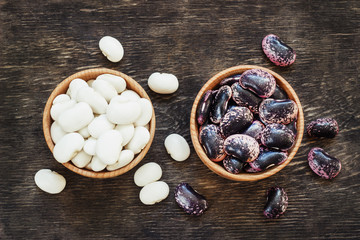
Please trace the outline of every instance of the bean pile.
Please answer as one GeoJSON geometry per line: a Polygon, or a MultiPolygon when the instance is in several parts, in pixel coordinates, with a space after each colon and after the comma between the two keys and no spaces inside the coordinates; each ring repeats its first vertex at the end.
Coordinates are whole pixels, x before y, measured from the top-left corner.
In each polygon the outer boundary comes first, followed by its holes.
{"type": "Polygon", "coordinates": [[[298,112],[298,107],[294,101],[288,98],[287,94],[281,87],[277,85],[274,77],[269,73],[261,69],[250,69],[239,75],[234,75],[224,79],[220,83],[215,89],[206,91],[200,100],[197,111],[197,122],[199,126],[199,139],[207,155],[212,161],[221,163],[228,172],[235,174],[245,171],[250,173],[262,171],[272,166],[282,164],[287,158],[287,151],[293,147],[296,136],[296,123],[298,112]]]}
{"type": "Polygon", "coordinates": [[[146,145],[150,139],[150,134],[147,126],[153,114],[152,105],[148,99],[142,98],[135,92],[126,88],[126,81],[121,77],[109,74],[102,74],[95,79],[87,82],[81,79],[74,79],[70,84],[67,93],[59,95],[54,99],[51,109],[51,116],[54,121],[51,127],[51,137],[55,144],[53,151],[54,158],[61,163],[65,163],[70,161],[76,166],[80,168],[86,168],[96,172],[104,170],[112,171],[123,167],[131,162],[134,158],[146,145]]]}

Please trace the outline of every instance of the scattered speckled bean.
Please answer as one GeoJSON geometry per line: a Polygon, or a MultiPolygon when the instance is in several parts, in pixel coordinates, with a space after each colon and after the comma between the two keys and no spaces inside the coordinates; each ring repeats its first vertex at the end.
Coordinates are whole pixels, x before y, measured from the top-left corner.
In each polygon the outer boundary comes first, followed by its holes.
{"type": "Polygon", "coordinates": [[[267,197],[267,202],[264,208],[264,215],[268,218],[278,218],[282,215],[283,215],[287,208],[288,204],[288,197],[286,193],[283,188],[279,187],[272,187],[268,190],[267,197]]]}
{"type": "Polygon", "coordinates": [[[270,34],[265,37],[262,42],[262,47],[265,54],[269,59],[272,62],[276,65],[281,66],[288,66],[292,64],[295,60],[296,58],[296,54],[294,50],[289,46],[282,41],[279,37],[273,34],[270,34]]]}
{"type": "Polygon", "coordinates": [[[309,153],[308,156],[308,162],[310,167],[313,171],[315,173],[321,177],[327,179],[331,179],[337,176],[341,170],[341,162],[336,158],[331,156],[327,153],[321,148],[312,148],[309,153]]]}

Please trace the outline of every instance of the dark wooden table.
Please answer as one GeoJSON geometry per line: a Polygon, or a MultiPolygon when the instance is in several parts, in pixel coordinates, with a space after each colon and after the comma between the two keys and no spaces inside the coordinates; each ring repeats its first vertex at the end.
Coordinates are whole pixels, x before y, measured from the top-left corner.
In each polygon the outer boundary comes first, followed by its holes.
{"type": "Polygon", "coordinates": [[[359,1],[235,1],[180,1],[89,1],[71,0],[25,1],[0,0],[0,142],[0,239],[275,239],[360,239],[360,115],[359,80],[360,5],[359,1]],[[190,144],[189,120],[192,103],[201,86],[218,71],[240,64],[251,64],[266,67],[282,75],[296,90],[303,106],[306,124],[319,117],[333,117],[338,121],[341,133],[333,139],[314,140],[305,136],[297,155],[290,164],[276,175],[257,182],[233,182],[219,177],[202,164],[191,145],[191,157],[185,162],[174,162],[166,152],[162,142],[169,133],[180,133],[190,144]],[[132,182],[135,169],[119,177],[103,180],[86,178],[75,174],[55,161],[45,143],[42,128],[42,112],[46,101],[54,87],[68,76],[78,71],[95,67],[105,67],[121,71],[137,80],[147,91],[153,102],[157,118],[156,134],[151,149],[140,165],[154,160],[163,167],[163,180],[169,184],[171,193],[167,199],[153,206],[145,206],[139,200],[139,188],[132,182]],[[185,214],[174,201],[173,190],[179,182],[187,182],[207,197],[210,207],[202,217],[196,217],[185,214]],[[261,51],[261,38],[270,33],[276,34],[297,51],[296,63],[287,68],[275,67],[261,51]],[[343,169],[334,180],[323,180],[312,172],[307,163],[307,153],[314,146],[321,147],[341,160],[343,169]],[[285,188],[289,197],[288,211],[279,220],[268,220],[262,215],[267,188],[278,184],[285,188]],[[57,195],[50,195],[38,189],[33,180],[35,173],[41,168],[49,168],[62,174],[68,181],[64,191],[57,195]],[[168,72],[177,75],[181,85],[176,93],[166,96],[156,94],[147,87],[147,78],[154,71],[168,72]],[[103,56],[98,47],[99,38],[108,34],[119,39],[124,46],[125,55],[121,63],[111,63],[103,56]]]}

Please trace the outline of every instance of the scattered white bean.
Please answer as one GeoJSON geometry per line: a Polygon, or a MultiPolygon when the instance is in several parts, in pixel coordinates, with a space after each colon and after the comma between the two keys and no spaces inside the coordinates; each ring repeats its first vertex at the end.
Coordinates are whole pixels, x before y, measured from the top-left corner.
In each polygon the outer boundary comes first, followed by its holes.
{"type": "Polygon", "coordinates": [[[71,160],[73,164],[79,168],[83,168],[84,167],[88,164],[89,164],[92,158],[92,156],[87,154],[84,150],[82,150],[71,160]]]}
{"type": "Polygon", "coordinates": [[[54,106],[55,104],[65,102],[70,101],[70,99],[69,95],[65,94],[61,94],[57,96],[56,96],[53,101],[54,106]]]}
{"type": "Polygon", "coordinates": [[[52,106],[50,110],[50,114],[53,120],[56,121],[57,121],[60,115],[65,111],[75,106],[76,102],[75,100],[68,100],[70,101],[66,101],[60,102],[56,104],[52,105],[52,106]]]}
{"type": "Polygon", "coordinates": [[[110,36],[104,36],[99,42],[99,47],[102,52],[107,58],[109,61],[114,62],[118,62],[122,59],[124,54],[124,50],[120,42],[116,39],[110,36]]]}
{"type": "Polygon", "coordinates": [[[108,104],[105,98],[102,96],[92,88],[90,87],[86,88],[83,88],[79,89],[76,100],[79,102],[85,102],[89,104],[94,113],[100,114],[104,114],[108,105],[108,104]]]}
{"type": "Polygon", "coordinates": [[[49,169],[41,169],[35,174],[34,179],[35,182],[38,187],[42,190],[48,193],[53,194],[57,194],[61,192],[65,188],[66,184],[66,180],[63,176],[56,172],[49,169]]]}
{"type": "Polygon", "coordinates": [[[140,117],[136,120],[135,125],[136,126],[144,126],[150,122],[153,112],[152,104],[151,103],[148,99],[142,98],[138,100],[139,105],[140,104],[142,111],[141,109],[141,113],[140,117]]]}
{"type": "Polygon", "coordinates": [[[115,128],[115,130],[119,131],[121,134],[123,139],[122,146],[125,146],[130,141],[134,134],[134,131],[135,129],[133,124],[128,124],[124,125],[117,125],[115,128]]]}
{"type": "Polygon", "coordinates": [[[141,202],[146,205],[152,205],[156,203],[160,202],[166,198],[169,194],[169,187],[165,182],[161,181],[157,181],[146,185],[141,189],[139,196],[141,202]]]}
{"type": "Polygon", "coordinates": [[[113,97],[117,96],[117,92],[114,86],[110,83],[104,80],[98,79],[93,82],[92,87],[93,89],[105,98],[108,103],[113,97]]]}
{"type": "Polygon", "coordinates": [[[164,142],[165,147],[167,151],[174,160],[179,161],[183,161],[187,159],[190,155],[190,148],[186,140],[181,135],[177,134],[169,134],[171,135],[167,136],[164,142]]]}
{"type": "Polygon", "coordinates": [[[145,164],[139,168],[137,170],[134,175],[134,181],[137,186],[142,187],[148,184],[156,181],[160,179],[162,175],[162,170],[159,164],[158,164],[154,162],[150,162],[150,163],[145,164]]]}
{"type": "Polygon", "coordinates": [[[55,122],[52,123],[50,130],[51,137],[54,143],[56,144],[61,138],[67,134],[58,124],[56,120],[55,122]]]}
{"type": "Polygon", "coordinates": [[[60,115],[58,119],[58,123],[62,128],[64,131],[68,132],[72,132],[77,131],[85,127],[93,120],[94,116],[91,108],[88,104],[84,102],[80,102],[75,105],[71,108],[66,110],[62,113],[60,115]]]}
{"type": "Polygon", "coordinates": [[[87,139],[84,144],[83,149],[88,155],[92,155],[92,156],[96,154],[96,147],[97,139],[91,137],[87,139]]]}
{"type": "Polygon", "coordinates": [[[79,90],[80,89],[84,87],[88,87],[88,84],[82,79],[77,78],[77,79],[72,80],[69,85],[69,88],[68,88],[70,92],[69,93],[70,97],[75,100],[78,92],[79,90]]]}
{"type": "Polygon", "coordinates": [[[135,128],[134,132],[134,136],[126,146],[125,148],[128,149],[132,150],[135,154],[139,153],[146,145],[149,142],[150,138],[150,134],[148,130],[144,127],[143,126],[139,126],[135,128]]]}
{"type": "Polygon", "coordinates": [[[53,155],[56,160],[61,163],[65,163],[69,161],[83,148],[84,142],[84,138],[78,133],[68,133],[59,140],[55,145],[53,151],[53,155]]]}
{"type": "Polygon", "coordinates": [[[109,165],[105,168],[109,171],[113,171],[123,167],[129,164],[134,158],[134,153],[130,150],[122,150],[120,154],[119,158],[117,162],[111,165],[109,165]]]}
{"type": "MultiPolygon", "coordinates": [[[[109,105],[107,109],[107,117],[110,122],[117,124],[129,124],[135,122],[139,117],[141,113],[141,107],[139,103],[134,101],[123,102],[115,101],[112,100],[109,105]]],[[[118,99],[120,98],[115,98],[118,99]]]]}
{"type": "Polygon", "coordinates": [[[96,80],[103,80],[108,82],[115,88],[118,93],[120,93],[124,91],[126,87],[126,82],[122,77],[111,74],[102,74],[97,77],[96,80]]]}
{"type": "Polygon", "coordinates": [[[115,126],[116,125],[110,122],[109,122],[105,114],[95,117],[88,126],[88,130],[91,136],[95,138],[97,138],[102,134],[109,130],[114,129],[115,126]]]}
{"type": "Polygon", "coordinates": [[[150,89],[157,93],[164,94],[169,94],[173,93],[177,90],[179,86],[179,82],[176,76],[172,74],[155,72],[156,73],[151,74],[149,78],[148,79],[148,85],[150,89]]]}
{"type": "Polygon", "coordinates": [[[140,99],[139,93],[138,95],[135,91],[131,90],[126,90],[122,92],[121,95],[121,96],[125,97],[131,101],[138,101],[136,100],[140,99]]]}
{"type": "Polygon", "coordinates": [[[104,164],[109,165],[113,164],[118,160],[122,147],[121,142],[122,144],[122,137],[120,132],[115,130],[110,130],[100,135],[100,136],[97,141],[96,146],[96,154],[99,158],[104,164]]]}
{"type": "Polygon", "coordinates": [[[93,156],[93,157],[90,164],[91,170],[96,171],[94,172],[98,172],[104,170],[106,168],[106,164],[102,162],[98,156],[93,156]]]}

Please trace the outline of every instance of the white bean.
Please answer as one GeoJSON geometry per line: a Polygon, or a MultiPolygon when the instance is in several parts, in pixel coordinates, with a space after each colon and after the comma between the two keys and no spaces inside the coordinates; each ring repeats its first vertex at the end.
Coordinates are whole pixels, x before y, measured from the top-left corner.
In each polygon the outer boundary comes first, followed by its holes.
{"type": "Polygon", "coordinates": [[[109,171],[113,171],[123,167],[130,163],[134,158],[134,153],[130,150],[122,150],[120,154],[119,158],[117,162],[111,165],[109,165],[105,168],[109,171]]]}
{"type": "Polygon", "coordinates": [[[113,129],[115,126],[116,125],[110,122],[109,122],[105,114],[101,115],[100,115],[94,118],[88,126],[88,130],[91,136],[95,138],[97,138],[102,134],[107,131],[113,129]]]}
{"type": "Polygon", "coordinates": [[[72,108],[68,109],[61,113],[58,119],[58,123],[62,128],[64,131],[68,132],[72,132],[77,131],[85,127],[86,126],[93,120],[94,116],[91,108],[88,104],[84,102],[80,102],[73,106],[72,108]]]}
{"type": "Polygon", "coordinates": [[[82,79],[77,78],[77,79],[72,80],[69,85],[69,94],[71,98],[75,100],[78,92],[79,90],[80,89],[84,87],[88,87],[88,84],[82,79]]]}
{"type": "Polygon", "coordinates": [[[68,100],[70,101],[65,101],[57,103],[53,105],[52,106],[50,110],[50,114],[53,120],[56,121],[57,121],[60,115],[65,111],[75,106],[76,102],[75,100],[68,100]]]}
{"type": "Polygon", "coordinates": [[[96,147],[97,139],[91,137],[87,139],[84,144],[83,149],[88,155],[92,155],[92,156],[96,154],[96,147]]]}
{"type": "Polygon", "coordinates": [[[160,179],[162,175],[162,170],[159,164],[158,164],[154,162],[150,162],[150,163],[145,164],[139,168],[137,170],[134,175],[134,181],[137,186],[142,187],[148,184],[156,181],[160,179]]]}
{"type": "Polygon", "coordinates": [[[181,135],[177,134],[169,134],[171,135],[167,136],[164,142],[165,147],[167,151],[174,160],[179,161],[183,161],[187,159],[190,155],[190,148],[186,140],[181,135]]]}
{"type": "Polygon", "coordinates": [[[53,194],[57,194],[61,192],[65,188],[66,184],[66,180],[63,176],[56,172],[49,169],[41,169],[35,174],[34,179],[35,182],[38,187],[42,190],[48,193],[53,194]]]}
{"type": "Polygon", "coordinates": [[[134,134],[134,131],[135,129],[133,124],[128,124],[124,125],[117,125],[115,128],[115,130],[119,131],[121,134],[123,139],[122,146],[125,146],[130,141],[134,134]]]}
{"type": "Polygon", "coordinates": [[[92,88],[106,99],[107,103],[108,102],[114,97],[117,96],[117,92],[114,86],[110,83],[104,80],[98,79],[92,83],[92,88]]]}
{"type": "Polygon", "coordinates": [[[54,143],[56,144],[61,138],[67,134],[59,125],[56,120],[55,122],[53,122],[50,129],[51,137],[54,143]]]}
{"type": "Polygon", "coordinates": [[[113,97],[110,102],[110,103],[112,102],[125,103],[130,101],[127,97],[120,95],[116,95],[118,96],[113,97]]]}
{"type": "Polygon", "coordinates": [[[145,127],[139,126],[135,128],[134,132],[134,136],[126,146],[125,148],[128,149],[132,150],[135,154],[139,153],[146,145],[149,142],[150,138],[150,134],[148,130],[145,127]]]}
{"type": "Polygon", "coordinates": [[[57,96],[56,96],[53,101],[53,105],[54,104],[65,102],[70,101],[70,99],[69,95],[65,94],[61,94],[57,96]]]}
{"type": "Polygon", "coordinates": [[[104,170],[106,168],[106,164],[102,162],[98,156],[93,156],[93,157],[89,166],[93,171],[98,172],[104,170]]]}
{"type": "Polygon", "coordinates": [[[92,156],[87,154],[84,150],[82,150],[71,160],[73,164],[79,168],[82,168],[86,166],[91,161],[92,157],[92,156]]]}
{"type": "Polygon", "coordinates": [[[92,83],[96,80],[94,79],[90,80],[88,80],[87,83],[89,87],[92,87],[92,83]]]}
{"type": "Polygon", "coordinates": [[[161,181],[157,181],[146,185],[141,189],[139,196],[141,202],[146,205],[152,205],[156,203],[160,202],[166,198],[169,194],[169,187],[165,182],[161,181]]]}
{"type": "MultiPolygon", "coordinates": [[[[139,103],[134,101],[122,102],[117,101],[113,100],[115,101],[111,101],[107,109],[107,117],[110,122],[117,124],[129,124],[135,122],[139,117],[141,113],[141,107],[139,103]]],[[[120,98],[115,98],[118,99],[120,98]]]]}
{"type": "Polygon", "coordinates": [[[86,88],[83,88],[79,89],[76,100],[79,102],[85,102],[89,104],[94,113],[100,114],[104,114],[108,105],[108,104],[105,98],[102,96],[92,88],[90,87],[86,88]]]}
{"type": "Polygon", "coordinates": [[[71,160],[82,148],[84,144],[84,138],[78,133],[68,133],[57,142],[54,147],[53,151],[53,155],[56,160],[61,163],[65,163],[71,160]]]}
{"type": "Polygon", "coordinates": [[[122,92],[121,95],[122,96],[127,98],[131,101],[137,101],[139,98],[140,100],[140,98],[139,94],[132,90],[126,90],[122,92]]]}
{"type": "Polygon", "coordinates": [[[78,133],[84,137],[85,140],[87,138],[90,137],[90,134],[88,130],[88,127],[87,126],[83,128],[78,131],[78,133]]]}
{"type": "Polygon", "coordinates": [[[110,36],[104,36],[99,42],[99,47],[102,52],[107,58],[109,61],[114,62],[118,62],[122,59],[124,54],[124,50],[120,42],[116,39],[110,36]]]}
{"type": "Polygon", "coordinates": [[[140,117],[135,121],[135,126],[144,126],[150,122],[153,112],[152,104],[151,103],[148,99],[142,98],[138,100],[138,102],[140,105],[142,110],[141,113],[140,117]]]}
{"type": "Polygon", "coordinates": [[[108,82],[115,88],[118,93],[120,93],[124,91],[126,87],[126,82],[122,77],[111,74],[101,74],[95,79],[98,80],[103,80],[108,82]]]}
{"type": "Polygon", "coordinates": [[[155,72],[156,73],[151,74],[149,78],[148,79],[148,85],[150,89],[157,93],[164,94],[169,94],[173,93],[177,90],[179,86],[179,82],[176,76],[172,74],[155,72]]]}
{"type": "Polygon", "coordinates": [[[98,139],[96,145],[96,154],[99,158],[104,164],[109,165],[113,164],[118,160],[122,147],[121,142],[122,144],[122,137],[120,132],[115,130],[109,130],[101,135],[98,139]]]}

